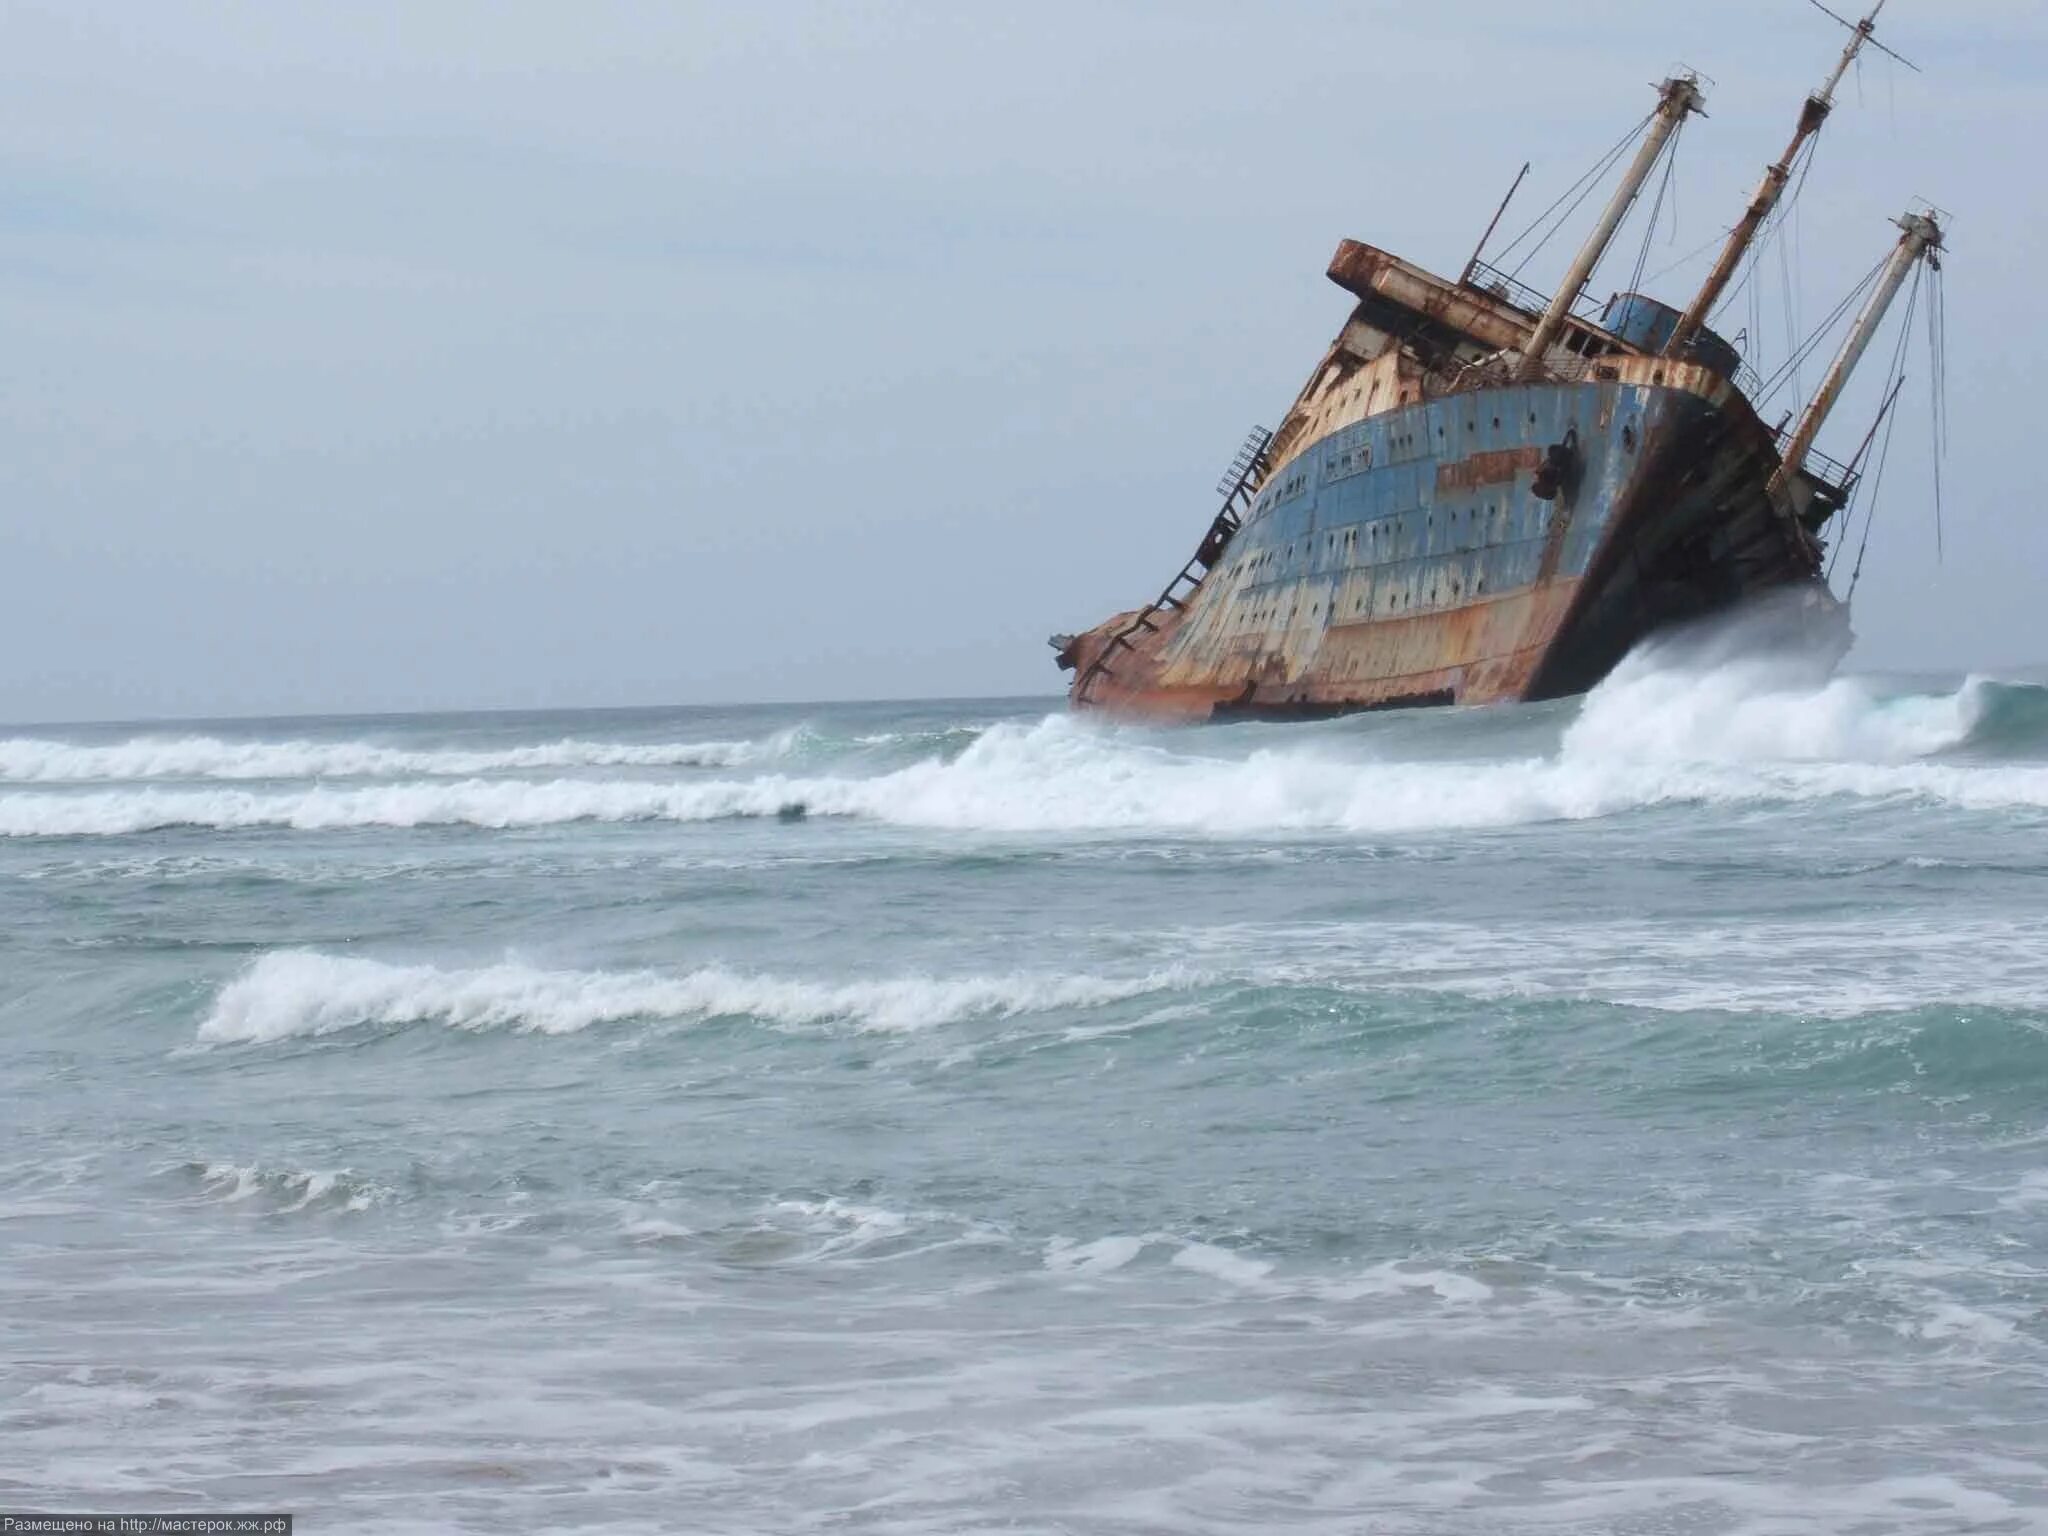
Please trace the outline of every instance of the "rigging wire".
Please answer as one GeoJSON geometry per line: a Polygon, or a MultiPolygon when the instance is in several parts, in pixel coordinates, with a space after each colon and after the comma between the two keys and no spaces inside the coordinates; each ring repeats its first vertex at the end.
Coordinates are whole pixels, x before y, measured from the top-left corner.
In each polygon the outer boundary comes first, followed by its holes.
{"type": "Polygon", "coordinates": [[[1844,600],[1852,599],[1860,577],[1881,495],[1882,483],[1891,445],[1892,429],[1896,424],[1897,417],[1893,415],[1887,421],[1874,475],[1871,495],[1867,498],[1863,534],[1844,600]]]}
{"type": "Polygon", "coordinates": [[[1716,232],[1698,246],[1651,275],[1648,280],[1653,285],[1691,262],[1733,233],[1733,225],[1716,232]]]}
{"type": "Polygon", "coordinates": [[[1498,253],[1493,264],[1503,262],[1540,226],[1562,207],[1563,211],[1509,274],[1510,278],[1516,278],[1532,258],[1544,248],[1590,193],[1594,184],[1647,128],[1657,113],[1654,108],[1608,150],[1599,162],[1561,195],[1498,253]]]}
{"type": "Polygon", "coordinates": [[[1889,418],[1903,388],[1906,377],[1902,374],[1890,382],[1879,410],[1857,451],[1846,467],[1846,474],[1852,486],[1849,502],[1843,509],[1840,536],[1832,545],[1823,578],[1830,581],[1842,550],[1846,546],[1850,522],[1858,505],[1861,488],[1860,470],[1877,441],[1879,432],[1889,418]]]}
{"type": "Polygon", "coordinates": [[[1769,402],[1792,378],[1799,364],[1817,347],[1876,281],[1891,257],[1889,252],[1881,258],[1823,321],[1798,346],[1797,351],[1761,384],[1755,403],[1760,406],[1769,402]]]}
{"type": "Polygon", "coordinates": [[[1764,367],[1764,350],[1769,339],[1763,323],[1762,284],[1758,279],[1773,243],[1781,238],[1786,217],[1799,202],[1817,150],[1818,136],[1808,138],[1791,168],[1797,174],[1789,193],[1776,205],[1752,241],[1736,282],[1717,302],[1709,317],[1709,325],[1716,324],[1735,304],[1747,301],[1745,330],[1759,354],[1750,363],[1760,374],[1764,367]]]}
{"type": "Polygon", "coordinates": [[[1942,465],[1947,449],[1948,431],[1945,293],[1941,269],[1936,265],[1929,287],[1929,340],[1931,391],[1932,461],[1937,563],[1942,563],[1944,552],[1944,523],[1942,465]]]}
{"type": "MultiPolygon", "coordinates": [[[[1887,422],[1875,479],[1865,515],[1865,524],[1856,562],[1852,572],[1847,596],[1852,597],[1862,569],[1878,504],[1886,462],[1897,417],[1893,415],[1887,422]]],[[[1913,321],[1920,297],[1925,268],[1918,266],[1887,376],[1888,380],[1903,381],[1906,352],[1912,333],[1913,321]]],[[[1890,386],[1896,391],[1898,383],[1890,386]]]]}
{"type": "MultiPolygon", "coordinates": [[[[1787,302],[1794,316],[1793,330],[1797,331],[1797,315],[1803,308],[1803,281],[1805,270],[1803,259],[1803,204],[1800,194],[1803,190],[1817,152],[1820,137],[1816,135],[1808,140],[1808,151],[1801,166],[1798,181],[1784,204],[1791,222],[1793,247],[1790,272],[1787,278],[1787,302]]],[[[1804,394],[1795,369],[1795,394],[1804,394]]]]}
{"type": "Polygon", "coordinates": [[[1793,278],[1793,258],[1789,241],[1781,235],[1777,243],[1780,279],[1782,287],[1786,340],[1791,351],[1790,362],[1795,397],[1804,398],[1803,382],[1800,365],[1804,355],[1799,346],[1800,331],[1793,278]]]}
{"type": "MultiPolygon", "coordinates": [[[[1675,172],[1686,119],[1682,119],[1672,137],[1659,187],[1645,226],[1642,243],[1630,282],[1628,291],[1638,293],[1642,291],[1644,270],[1657,231],[1667,195],[1673,192],[1675,172]]],[[[1675,194],[1673,200],[1675,221],[1675,194]]]]}

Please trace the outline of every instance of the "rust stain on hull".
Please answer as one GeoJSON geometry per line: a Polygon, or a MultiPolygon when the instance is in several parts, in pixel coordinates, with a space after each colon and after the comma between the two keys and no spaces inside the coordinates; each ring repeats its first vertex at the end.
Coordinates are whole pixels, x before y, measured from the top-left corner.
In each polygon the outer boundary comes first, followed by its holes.
{"type": "MultiPolygon", "coordinates": [[[[1848,486],[1805,475],[1788,499],[1767,489],[1779,461],[1775,436],[1719,368],[1652,355],[1579,318],[1537,375],[1484,349],[1498,337],[1527,335],[1528,315],[1500,296],[1436,278],[1385,253],[1346,242],[1331,273],[1362,300],[1182,573],[1160,600],[1060,641],[1062,665],[1073,666],[1072,706],[1155,720],[1308,715],[1422,704],[1477,704],[1557,695],[1590,687],[1644,634],[1780,586],[1806,586],[1821,609],[1834,606],[1820,582],[1821,546],[1812,533],[1842,501],[1848,486]]],[[[1654,302],[1630,294],[1633,318],[1654,302]]]]}

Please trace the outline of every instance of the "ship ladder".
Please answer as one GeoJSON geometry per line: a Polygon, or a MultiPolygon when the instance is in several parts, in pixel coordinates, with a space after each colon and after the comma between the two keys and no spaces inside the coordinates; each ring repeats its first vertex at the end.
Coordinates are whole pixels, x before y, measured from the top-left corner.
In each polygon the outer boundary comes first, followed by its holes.
{"type": "Polygon", "coordinates": [[[1077,706],[1088,703],[1090,690],[1099,677],[1115,677],[1110,661],[1117,653],[1133,648],[1134,637],[1141,632],[1156,632],[1160,615],[1185,610],[1236,534],[1258,488],[1272,466],[1268,455],[1274,434],[1261,426],[1252,428],[1216,486],[1223,503],[1193,555],[1156,598],[1113,635],[1075,681],[1070,700],[1077,706]]]}

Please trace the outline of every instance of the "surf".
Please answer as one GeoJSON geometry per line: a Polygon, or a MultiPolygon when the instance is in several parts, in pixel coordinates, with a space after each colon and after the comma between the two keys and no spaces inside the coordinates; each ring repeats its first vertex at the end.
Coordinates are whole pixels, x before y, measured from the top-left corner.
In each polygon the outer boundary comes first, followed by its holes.
{"type": "Polygon", "coordinates": [[[835,1024],[886,1032],[914,1031],[963,1020],[1092,1007],[1189,984],[1186,977],[1169,971],[1122,979],[1066,975],[901,976],[833,982],[808,980],[706,966],[679,973],[549,970],[512,960],[476,968],[407,965],[303,950],[282,950],[260,955],[220,990],[195,1035],[199,1045],[249,1044],[326,1035],[366,1026],[394,1027],[430,1023],[473,1033],[495,1029],[562,1036],[625,1020],[746,1018],[788,1026],[835,1024]]]}

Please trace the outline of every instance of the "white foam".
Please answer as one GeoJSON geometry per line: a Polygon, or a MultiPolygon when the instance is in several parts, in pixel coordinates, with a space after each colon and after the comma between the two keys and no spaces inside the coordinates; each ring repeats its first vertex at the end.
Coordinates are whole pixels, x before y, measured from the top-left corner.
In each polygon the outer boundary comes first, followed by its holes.
{"type": "Polygon", "coordinates": [[[1170,1260],[1174,1266],[1203,1274],[1240,1288],[1255,1288],[1261,1286],[1274,1267],[1271,1262],[1249,1258],[1231,1250],[1203,1242],[1188,1242],[1170,1260]]]}
{"type": "Polygon", "coordinates": [[[228,1203],[235,1203],[252,1197],[260,1191],[259,1170],[253,1165],[213,1163],[204,1166],[200,1174],[201,1180],[211,1194],[228,1203]]]}
{"type": "Polygon", "coordinates": [[[1322,1289],[1331,1299],[1354,1300],[1377,1296],[1395,1296],[1412,1292],[1427,1292],[1446,1302],[1465,1304],[1489,1300],[1494,1294],[1491,1287],[1472,1277],[1441,1269],[1409,1269],[1390,1261],[1371,1267],[1351,1279],[1332,1282],[1322,1289]]]}
{"type": "Polygon", "coordinates": [[[1154,1238],[1144,1236],[1111,1235],[1086,1243],[1075,1243],[1068,1239],[1056,1238],[1047,1245],[1044,1266],[1052,1272],[1085,1276],[1109,1273],[1124,1267],[1138,1257],[1154,1238]]]}
{"type": "Polygon", "coordinates": [[[2022,1175],[2016,1187],[1999,1197],[1998,1204],[2002,1209],[2023,1209],[2036,1205],[2048,1204],[2048,1169],[2029,1171],[2022,1175]]]}
{"type": "Polygon", "coordinates": [[[1563,757],[1572,760],[1750,763],[1788,762],[1899,763],[1926,757],[1963,743],[1977,724],[1984,707],[1985,681],[1974,677],[1950,694],[1886,696],[1867,680],[1850,676],[1816,680],[1805,661],[1774,655],[1748,655],[1692,666],[1654,644],[1627,657],[1587,698],[1564,740],[1563,757]]]}
{"type": "Polygon", "coordinates": [[[1920,1337],[1937,1341],[1953,1341],[1987,1348],[2011,1341],[2017,1331],[2016,1325],[2007,1319],[1955,1303],[1944,1302],[1933,1305],[1915,1329],[1920,1337]]]}
{"type": "Polygon", "coordinates": [[[649,1216],[629,1219],[621,1223],[620,1232],[633,1243],[647,1245],[676,1241],[696,1235],[694,1228],[662,1218],[649,1216]]]}
{"type": "Polygon", "coordinates": [[[821,1200],[786,1199],[774,1202],[772,1208],[775,1212],[799,1218],[807,1224],[820,1229],[853,1232],[865,1236],[896,1235],[910,1227],[911,1218],[904,1213],[883,1207],[831,1197],[821,1200]]]}
{"type": "Polygon", "coordinates": [[[1160,942],[1212,979],[1368,991],[1400,988],[1479,998],[1583,999],[1667,1012],[1717,1011],[1846,1018],[1965,1003],[2005,1009],[2048,1006],[2048,954],[2032,921],[1901,913],[1860,918],[1746,923],[1682,921],[1529,922],[1512,926],[1434,922],[1371,922],[1300,925],[1242,924],[1179,930],[1160,942]],[[1257,970],[1232,969],[1246,953],[1262,957],[1257,970]]]}
{"type": "Polygon", "coordinates": [[[835,984],[747,974],[710,966],[681,974],[543,970],[513,961],[474,969],[445,969],[289,950],[265,953],[220,991],[196,1035],[201,1044],[250,1043],[324,1034],[369,1024],[396,1025],[431,1022],[467,1030],[501,1028],[549,1034],[569,1034],[606,1022],[638,1018],[752,1017],[789,1026],[841,1022],[879,1031],[913,1030],[969,1019],[1096,1006],[1193,981],[1173,971],[1126,979],[1022,974],[947,978],[912,976],[835,984]]]}
{"type": "Polygon", "coordinates": [[[786,1234],[792,1226],[812,1240],[797,1256],[804,1262],[914,1262],[939,1251],[965,1246],[1001,1245],[1006,1239],[999,1229],[938,1210],[906,1212],[837,1196],[820,1199],[786,1199],[774,1201],[765,1212],[769,1230],[786,1234]]]}
{"type": "Polygon", "coordinates": [[[404,828],[433,825],[515,828],[576,822],[701,821],[803,812],[922,828],[1004,833],[1083,832],[1220,835],[1311,832],[1404,833],[1582,819],[1679,804],[1793,806],[1829,801],[1923,803],[1975,810],[2048,809],[2048,767],[1890,760],[1912,744],[1947,740],[1946,729],[1873,715],[1854,715],[1844,691],[1752,704],[1751,723],[1717,734],[1712,723],[1727,680],[1718,674],[1683,681],[1662,673],[1616,679],[1588,699],[1557,756],[1504,761],[1391,762],[1359,759],[1353,739],[1324,733],[1236,757],[1212,756],[1217,739],[1195,732],[1166,744],[1063,717],[991,727],[951,761],[935,757],[874,777],[769,775],[695,782],[487,779],[398,780],[388,784],[267,790],[150,787],[0,793],[0,836],[114,836],[162,828],[404,828]],[[1860,735],[1884,760],[1802,760],[1830,743],[1794,730],[1808,706],[1853,718],[1831,741],[1860,735]],[[1635,730],[1628,698],[1646,699],[1648,726],[1635,730]]]}
{"type": "Polygon", "coordinates": [[[259,1165],[215,1162],[199,1165],[195,1170],[205,1194],[222,1203],[237,1204],[265,1194],[280,1203],[276,1209],[288,1215],[325,1203],[345,1212],[364,1212],[391,1195],[389,1188],[355,1175],[352,1170],[266,1170],[259,1165]]]}
{"type": "Polygon", "coordinates": [[[366,778],[404,776],[463,777],[496,772],[583,768],[654,767],[736,767],[790,755],[809,734],[798,726],[759,740],[640,743],[565,739],[547,743],[491,749],[403,749],[367,741],[231,740],[207,736],[145,736],[114,744],[79,744],[44,738],[0,738],[0,779],[21,782],[90,782],[209,778],[222,779],[366,778]]]}

